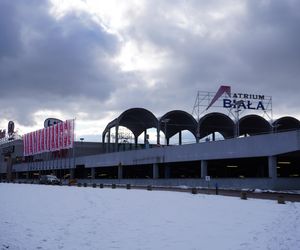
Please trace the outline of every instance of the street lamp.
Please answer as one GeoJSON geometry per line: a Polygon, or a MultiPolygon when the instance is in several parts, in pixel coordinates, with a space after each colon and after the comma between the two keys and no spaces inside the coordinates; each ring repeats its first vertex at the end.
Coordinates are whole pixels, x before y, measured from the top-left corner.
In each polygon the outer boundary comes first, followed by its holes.
{"type": "Polygon", "coordinates": [[[271,132],[276,133],[278,132],[278,127],[282,126],[280,125],[282,124],[274,124],[276,125],[271,124],[272,129],[273,131],[271,132]]]}
{"type": "Polygon", "coordinates": [[[165,141],[165,145],[167,145],[167,123],[171,120],[167,118],[164,119],[160,122],[164,123],[164,127],[165,141]]]}

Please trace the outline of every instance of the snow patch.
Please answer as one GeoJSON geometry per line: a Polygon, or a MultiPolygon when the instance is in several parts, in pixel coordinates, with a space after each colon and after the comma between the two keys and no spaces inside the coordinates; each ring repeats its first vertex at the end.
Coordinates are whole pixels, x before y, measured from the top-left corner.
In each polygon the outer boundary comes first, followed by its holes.
{"type": "Polygon", "coordinates": [[[277,250],[281,249],[296,250],[300,249],[300,204],[288,202],[284,205],[278,205],[276,201],[250,199],[246,201],[235,197],[230,197],[174,192],[118,189],[105,188],[103,189],[23,184],[8,184],[0,183],[0,249],[20,249],[24,250],[41,249],[61,249],[65,250],[88,249],[173,249],[219,249],[226,250],[233,249],[246,250],[259,249],[263,250],[268,249],[277,250]]]}

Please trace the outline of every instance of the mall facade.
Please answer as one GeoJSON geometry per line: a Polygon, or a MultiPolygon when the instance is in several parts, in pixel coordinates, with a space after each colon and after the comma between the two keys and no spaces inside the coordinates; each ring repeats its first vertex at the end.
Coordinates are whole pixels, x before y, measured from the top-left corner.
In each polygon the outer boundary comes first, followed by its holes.
{"type": "Polygon", "coordinates": [[[109,123],[103,131],[101,143],[79,141],[75,141],[72,148],[24,156],[24,145],[22,137],[4,142],[0,146],[0,180],[32,180],[37,181],[40,175],[49,174],[54,174],[62,179],[79,179],[89,183],[148,185],[179,186],[213,186],[217,184],[221,188],[281,189],[279,190],[300,189],[300,121],[288,115],[271,122],[257,114],[249,114],[235,120],[223,113],[213,112],[196,119],[190,114],[181,110],[173,110],[158,118],[149,110],[142,108],[133,108],[125,111],[118,117],[109,123]],[[123,126],[132,134],[132,141],[119,134],[120,130],[123,126]],[[154,142],[149,140],[149,129],[156,134],[154,142]],[[192,141],[187,144],[183,143],[187,132],[192,141]]]}

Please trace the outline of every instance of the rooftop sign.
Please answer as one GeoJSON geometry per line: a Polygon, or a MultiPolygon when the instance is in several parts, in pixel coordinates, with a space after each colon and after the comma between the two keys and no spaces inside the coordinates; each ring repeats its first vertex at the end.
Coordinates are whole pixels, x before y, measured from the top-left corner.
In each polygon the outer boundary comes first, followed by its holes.
{"type": "Polygon", "coordinates": [[[232,91],[231,86],[223,85],[219,87],[218,92],[204,92],[198,91],[197,98],[193,110],[193,114],[197,113],[198,120],[200,115],[201,114],[212,108],[217,108],[226,109],[230,113],[238,111],[246,112],[247,111],[261,111],[267,114],[271,119],[272,115],[272,97],[261,94],[240,92],[236,92],[232,91]],[[269,116],[268,111],[270,114],[269,116]]]}
{"type": "Polygon", "coordinates": [[[54,118],[47,118],[44,122],[44,128],[46,128],[62,122],[61,120],[54,118]]]}
{"type": "Polygon", "coordinates": [[[264,105],[265,95],[257,94],[235,93],[231,93],[231,87],[229,86],[220,86],[219,90],[218,90],[206,109],[209,109],[221,96],[225,94],[226,96],[222,98],[223,109],[224,108],[236,108],[240,109],[241,108],[245,109],[258,110],[266,110],[265,103],[264,105]]]}

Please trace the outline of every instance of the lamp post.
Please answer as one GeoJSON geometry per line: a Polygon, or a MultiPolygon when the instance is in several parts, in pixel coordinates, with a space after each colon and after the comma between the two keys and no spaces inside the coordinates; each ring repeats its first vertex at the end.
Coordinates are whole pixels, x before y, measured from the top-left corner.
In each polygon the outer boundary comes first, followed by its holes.
{"type": "Polygon", "coordinates": [[[164,127],[165,141],[165,145],[167,145],[167,123],[171,120],[167,118],[164,119],[160,122],[164,123],[164,127]]]}
{"type": "Polygon", "coordinates": [[[271,124],[273,131],[271,132],[276,133],[278,132],[278,127],[282,126],[280,125],[282,124],[274,124],[276,125],[271,124]]]}

